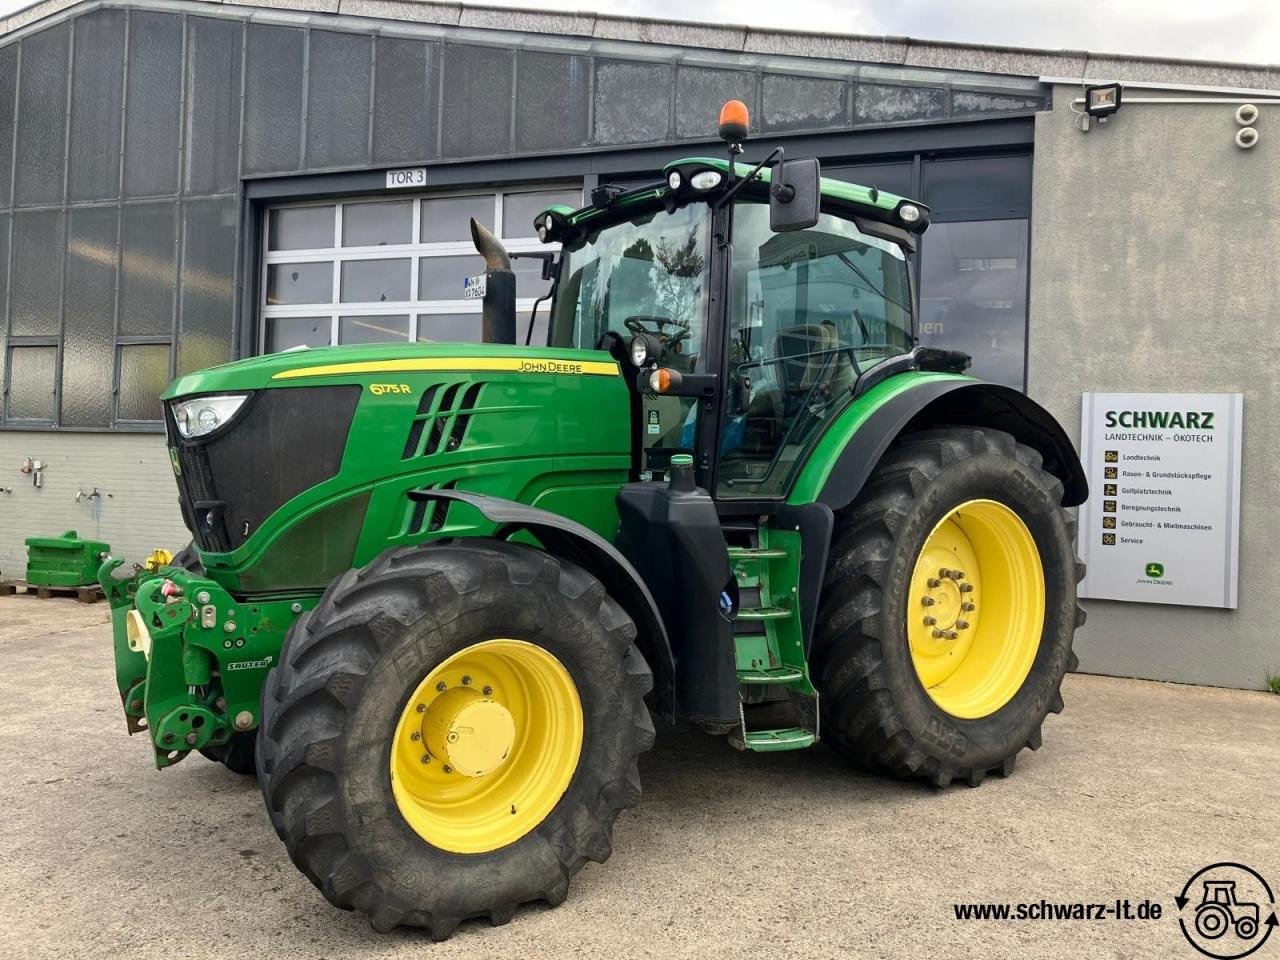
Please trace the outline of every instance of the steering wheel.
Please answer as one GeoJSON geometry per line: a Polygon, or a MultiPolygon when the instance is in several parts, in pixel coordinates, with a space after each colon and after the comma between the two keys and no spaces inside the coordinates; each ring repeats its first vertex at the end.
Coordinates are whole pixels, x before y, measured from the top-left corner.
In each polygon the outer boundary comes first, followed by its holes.
{"type": "Polygon", "coordinates": [[[680,352],[674,348],[679,344],[692,336],[687,324],[681,323],[671,318],[653,315],[633,315],[624,319],[624,327],[633,334],[656,334],[665,345],[671,347],[674,352],[680,352]],[[645,323],[653,323],[653,328],[646,328],[645,323]],[[672,332],[668,332],[667,327],[672,328],[672,332]]]}

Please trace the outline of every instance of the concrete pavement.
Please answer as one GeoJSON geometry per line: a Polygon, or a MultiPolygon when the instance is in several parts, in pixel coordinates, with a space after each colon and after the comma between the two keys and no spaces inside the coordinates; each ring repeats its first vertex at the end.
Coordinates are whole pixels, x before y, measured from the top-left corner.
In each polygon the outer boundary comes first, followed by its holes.
{"type": "MultiPolygon", "coordinates": [[[[471,922],[443,945],[410,931],[378,936],[360,917],[332,909],[292,865],[267,822],[255,784],[195,755],[163,774],[152,769],[144,742],[126,736],[113,683],[107,606],[0,597],[0,943],[4,957],[252,958],[661,957],[795,956],[1052,958],[1197,957],[1180,934],[1173,897],[1196,869],[1219,860],[1239,860],[1259,870],[1280,894],[1280,696],[1087,676],[1067,678],[1064,715],[1049,718],[1041,751],[1021,754],[1014,777],[944,790],[886,780],[849,769],[826,748],[774,755],[743,755],[696,731],[660,727],[657,748],[641,761],[645,798],[617,822],[612,860],[582,871],[562,908],[527,907],[505,928],[471,922]],[[956,921],[954,902],[1113,901],[1160,901],[1166,914],[1160,921],[956,921]]],[[[1279,934],[1256,957],[1280,957],[1279,934]]]]}

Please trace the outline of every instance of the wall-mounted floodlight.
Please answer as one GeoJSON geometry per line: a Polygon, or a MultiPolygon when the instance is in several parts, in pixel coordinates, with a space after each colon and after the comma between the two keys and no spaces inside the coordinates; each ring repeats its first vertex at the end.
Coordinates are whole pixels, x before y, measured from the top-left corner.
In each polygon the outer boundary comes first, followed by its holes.
{"type": "Polygon", "coordinates": [[[1122,102],[1123,86],[1119,82],[1110,84],[1087,86],[1085,90],[1085,112],[1090,116],[1095,118],[1100,122],[1105,122],[1106,118],[1119,110],[1122,102]]]}

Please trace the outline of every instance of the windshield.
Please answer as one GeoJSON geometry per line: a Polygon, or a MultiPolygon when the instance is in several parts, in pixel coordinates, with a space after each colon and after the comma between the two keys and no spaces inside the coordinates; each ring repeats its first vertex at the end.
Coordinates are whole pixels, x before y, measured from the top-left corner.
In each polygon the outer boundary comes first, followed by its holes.
{"type": "Polygon", "coordinates": [[[612,330],[627,339],[635,332],[654,332],[666,342],[669,354],[683,359],[678,365],[692,371],[701,353],[707,289],[707,256],[710,227],[708,206],[697,202],[668,215],[665,211],[606,229],[578,248],[564,250],[560,284],[552,320],[551,345],[595,349],[605,333],[612,330]]]}

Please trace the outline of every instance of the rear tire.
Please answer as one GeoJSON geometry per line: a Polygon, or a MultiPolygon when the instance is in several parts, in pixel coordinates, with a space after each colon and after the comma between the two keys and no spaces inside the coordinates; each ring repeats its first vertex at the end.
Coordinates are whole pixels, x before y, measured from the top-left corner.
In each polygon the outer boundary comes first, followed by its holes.
{"type": "MultiPolygon", "coordinates": [[[[543,900],[555,906],[566,898],[570,878],[590,860],[602,862],[611,854],[611,829],[617,814],[640,799],[637,756],[653,744],[654,730],[642,698],[652,688],[652,675],[634,643],[636,627],[598,582],[583,570],[530,547],[496,540],[471,539],[386,551],[364,568],[347,572],[330,586],[319,606],[296,622],[264,687],[258,775],[270,817],[294,862],[334,906],[366,913],[379,932],[403,925],[426,928],[434,939],[446,939],[463,919],[480,916],[505,924],[524,902],[543,900]],[[557,661],[571,679],[581,708],[580,748],[567,785],[546,816],[512,841],[480,852],[455,852],[423,838],[432,831],[406,802],[402,750],[416,710],[428,719],[425,736],[411,738],[431,769],[460,776],[424,745],[430,740],[436,700],[425,714],[420,697],[470,680],[435,685],[439,671],[486,644],[508,642],[510,637],[557,661]]],[[[523,762],[518,738],[500,772],[523,762]]],[[[554,726],[546,742],[560,735],[554,726]]]]}
{"type": "MultiPolygon", "coordinates": [[[[1076,585],[1085,572],[1074,551],[1075,520],[1061,507],[1063,484],[1043,469],[1040,455],[1005,433],[988,429],[952,428],[910,434],[896,443],[877,466],[855,503],[838,517],[813,644],[814,677],[821,694],[823,739],[851,760],[881,772],[944,786],[956,778],[978,786],[989,772],[1011,773],[1019,750],[1039,748],[1044,717],[1063,708],[1060,687],[1064,674],[1078,663],[1071,650],[1074,631],[1085,619],[1076,601],[1076,585]],[[973,592],[959,568],[951,580],[928,579],[930,587],[951,589],[953,597],[919,595],[921,570],[940,556],[934,535],[955,517],[967,523],[979,505],[1014,538],[1010,550],[998,535],[986,552],[987,583],[973,592]],[[1009,651],[1014,630],[988,629],[986,642],[1006,645],[977,662],[979,676],[967,701],[943,695],[971,650],[977,651],[984,612],[987,625],[1017,622],[1025,604],[1043,603],[1043,617],[1022,621],[1022,647],[1009,651]],[[930,614],[979,596],[1004,606],[1002,622],[992,605],[967,614],[951,610],[951,620],[924,628],[930,614]],[[930,660],[919,650],[942,633],[930,660]],[[1026,545],[1023,566],[1016,565],[1018,538],[1026,545]]],[[[970,550],[965,566],[977,559],[970,550]]]]}

